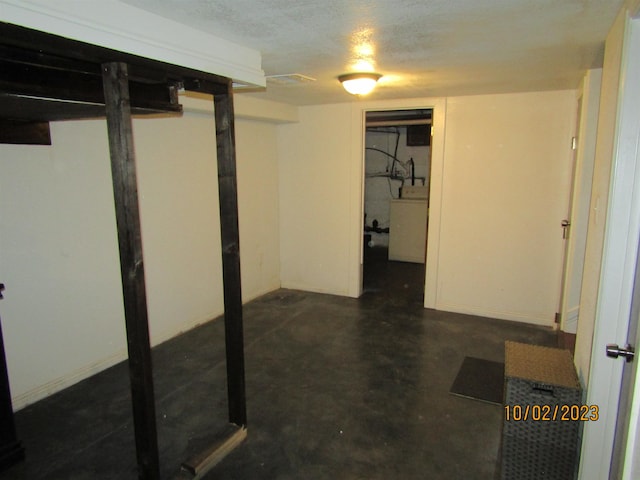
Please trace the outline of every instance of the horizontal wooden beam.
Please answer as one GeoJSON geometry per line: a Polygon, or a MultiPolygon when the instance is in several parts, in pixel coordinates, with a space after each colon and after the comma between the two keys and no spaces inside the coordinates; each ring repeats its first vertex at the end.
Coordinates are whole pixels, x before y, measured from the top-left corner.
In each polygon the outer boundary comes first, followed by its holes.
{"type": "MultiPolygon", "coordinates": [[[[122,62],[128,65],[130,82],[184,83],[189,84],[195,80],[201,81],[196,91],[212,94],[220,91],[220,86],[224,87],[228,79],[218,75],[118,51],[11,24],[4,22],[0,22],[0,46],[16,52],[8,56],[15,60],[28,58],[33,61],[38,65],[56,65],[57,59],[64,59],[58,65],[63,69],[69,69],[70,62],[83,66],[80,70],[88,70],[93,71],[103,63],[116,62],[122,62]],[[25,51],[38,52],[29,56],[25,51]]],[[[6,49],[0,58],[7,58],[6,49]]],[[[71,70],[78,70],[74,65],[71,70]]]]}
{"type": "Polygon", "coordinates": [[[186,78],[183,83],[185,90],[215,95],[227,93],[227,88],[226,84],[222,84],[205,79],[191,78],[186,78]]]}
{"type": "Polygon", "coordinates": [[[209,449],[199,453],[187,461],[182,464],[181,469],[184,474],[180,478],[189,478],[192,480],[196,480],[201,478],[237,447],[240,445],[247,435],[247,431],[244,427],[233,424],[229,424],[215,436],[209,449]]]}
{"type": "MultiPolygon", "coordinates": [[[[104,116],[104,96],[101,71],[96,73],[83,71],[63,70],[47,66],[18,63],[12,60],[0,59],[0,117],[17,120],[54,120],[92,116],[104,116]]],[[[177,84],[155,84],[130,82],[131,108],[133,114],[158,113],[181,113],[183,107],[178,103],[177,84]]]]}
{"type": "Polygon", "coordinates": [[[51,145],[51,140],[49,122],[31,122],[6,120],[0,119],[0,144],[46,145],[51,145]]]}

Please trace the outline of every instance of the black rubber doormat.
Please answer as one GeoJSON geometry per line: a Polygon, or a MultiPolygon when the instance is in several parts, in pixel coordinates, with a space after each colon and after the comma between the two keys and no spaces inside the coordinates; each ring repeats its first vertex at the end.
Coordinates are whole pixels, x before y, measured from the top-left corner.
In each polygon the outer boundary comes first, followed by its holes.
{"type": "Polygon", "coordinates": [[[471,357],[465,357],[458,373],[450,389],[450,393],[455,395],[499,405],[503,404],[504,378],[504,363],[492,361],[471,357]]]}

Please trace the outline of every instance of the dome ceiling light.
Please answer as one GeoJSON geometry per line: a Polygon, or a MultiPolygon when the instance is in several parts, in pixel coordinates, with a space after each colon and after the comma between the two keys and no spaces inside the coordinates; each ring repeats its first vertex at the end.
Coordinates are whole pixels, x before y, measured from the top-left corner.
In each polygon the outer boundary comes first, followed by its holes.
{"type": "Polygon", "coordinates": [[[358,73],[351,73],[340,75],[338,78],[347,92],[354,95],[365,95],[371,92],[375,87],[377,82],[382,76],[381,74],[370,72],[360,72],[358,73]]]}

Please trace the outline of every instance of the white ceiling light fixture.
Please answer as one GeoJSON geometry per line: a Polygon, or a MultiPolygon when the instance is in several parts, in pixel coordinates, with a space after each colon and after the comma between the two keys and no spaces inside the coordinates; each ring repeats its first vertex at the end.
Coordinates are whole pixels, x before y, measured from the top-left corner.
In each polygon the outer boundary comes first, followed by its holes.
{"type": "Polygon", "coordinates": [[[358,73],[352,73],[340,75],[338,79],[348,93],[355,95],[365,95],[371,92],[375,87],[377,82],[382,76],[381,74],[370,72],[360,72],[358,73]]]}

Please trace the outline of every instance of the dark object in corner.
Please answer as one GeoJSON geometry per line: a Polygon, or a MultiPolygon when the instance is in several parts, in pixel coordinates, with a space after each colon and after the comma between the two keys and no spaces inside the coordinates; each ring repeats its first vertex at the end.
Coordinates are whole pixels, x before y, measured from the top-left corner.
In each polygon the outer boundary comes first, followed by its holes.
{"type": "MultiPolygon", "coordinates": [[[[2,331],[0,325],[0,472],[25,459],[24,449],[17,437],[11,399],[9,383],[2,331]]],[[[0,284],[0,299],[3,299],[2,292],[4,289],[4,284],[0,284]]]]}

